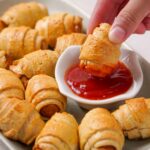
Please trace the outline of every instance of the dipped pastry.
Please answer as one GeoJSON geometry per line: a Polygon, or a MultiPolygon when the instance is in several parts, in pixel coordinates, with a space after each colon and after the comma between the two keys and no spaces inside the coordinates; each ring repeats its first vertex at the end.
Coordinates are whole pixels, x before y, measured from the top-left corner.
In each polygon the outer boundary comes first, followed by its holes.
{"type": "Polygon", "coordinates": [[[54,113],[58,112],[62,112],[65,110],[66,106],[66,97],[63,96],[59,91],[58,86],[54,78],[51,77],[47,75],[45,75],[39,74],[41,75],[37,75],[31,78],[28,83],[25,94],[26,100],[33,104],[38,112],[42,115],[41,116],[45,118],[46,119],[50,118],[54,113]]]}
{"type": "Polygon", "coordinates": [[[82,45],[86,39],[87,36],[85,34],[81,33],[74,33],[70,34],[64,35],[58,38],[57,39],[55,50],[60,54],[68,47],[72,45],[82,45]]]}
{"type": "Polygon", "coordinates": [[[1,100],[1,99],[6,98],[13,98],[24,99],[24,88],[22,82],[20,80],[15,74],[8,70],[1,68],[0,69],[0,102],[1,100]]]}
{"type": "Polygon", "coordinates": [[[54,48],[56,43],[56,39],[61,36],[65,34],[68,34],[74,32],[81,32],[82,30],[82,21],[81,17],[77,16],[74,16],[68,13],[53,13],[55,14],[50,14],[49,16],[42,19],[38,21],[35,27],[39,32],[40,35],[44,36],[47,40],[47,41],[52,48],[54,48]]]}
{"type": "Polygon", "coordinates": [[[109,31],[111,26],[110,25],[106,23],[102,23],[101,25],[94,30],[93,34],[88,35],[88,36],[86,40],[81,48],[81,51],[79,59],[80,59],[80,67],[85,69],[92,74],[96,76],[103,77],[107,76],[107,75],[111,74],[116,67],[119,61],[120,53],[120,49],[119,51],[120,45],[118,44],[113,43],[109,40],[108,35],[109,31]]]}
{"type": "Polygon", "coordinates": [[[5,28],[0,34],[0,50],[6,50],[6,54],[14,59],[18,59],[22,57],[26,54],[32,52],[36,50],[43,49],[47,48],[47,45],[45,40],[42,36],[38,35],[38,32],[36,30],[28,28],[29,27],[8,27],[10,28],[5,28]]]}
{"type": "Polygon", "coordinates": [[[95,108],[87,113],[81,122],[81,123],[79,127],[80,147],[81,150],[122,150],[124,143],[124,136],[120,127],[118,123],[108,110],[101,108],[95,108]]]}
{"type": "Polygon", "coordinates": [[[75,119],[72,115],[69,114],[64,112],[65,113],[57,113],[48,121],[43,129],[39,135],[36,139],[35,144],[33,150],[71,150],[78,150],[78,125],[75,119]]]}
{"type": "Polygon", "coordinates": [[[58,54],[56,52],[48,50],[39,50],[34,52],[33,52],[26,55],[22,58],[13,62],[13,65],[10,66],[10,70],[11,70],[15,73],[20,77],[24,77],[23,76],[29,79],[35,75],[40,74],[46,74],[50,76],[54,77],[55,64],[56,64],[58,58],[58,54]]]}
{"type": "Polygon", "coordinates": [[[2,21],[8,26],[28,26],[32,28],[34,27],[36,22],[40,19],[48,15],[48,11],[46,7],[42,4],[35,2],[29,2],[27,3],[23,3],[17,4],[11,7],[5,12],[4,13],[1,18],[2,21]]]}
{"type": "Polygon", "coordinates": [[[9,98],[5,98],[0,100],[0,129],[4,135],[5,136],[8,138],[19,141],[23,143],[28,145],[32,143],[44,126],[44,123],[37,111],[36,111],[32,105],[24,100],[22,100],[22,101],[15,98],[7,99],[9,98]]]}
{"type": "Polygon", "coordinates": [[[119,107],[119,109],[112,113],[113,115],[119,123],[122,128],[123,131],[125,135],[126,136],[130,139],[136,139],[143,138],[141,139],[149,138],[150,136],[150,99],[146,99],[141,97],[142,98],[136,98],[128,100],[126,100],[125,104],[119,107]]]}

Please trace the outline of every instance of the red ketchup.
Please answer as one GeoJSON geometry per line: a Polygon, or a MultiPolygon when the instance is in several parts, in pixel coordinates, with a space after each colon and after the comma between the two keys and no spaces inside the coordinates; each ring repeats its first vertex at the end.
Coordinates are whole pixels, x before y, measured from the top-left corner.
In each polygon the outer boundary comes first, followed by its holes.
{"type": "Polygon", "coordinates": [[[131,87],[133,80],[133,78],[130,71],[129,70],[124,64],[120,62],[119,64],[112,74],[103,78],[97,77],[94,76],[79,67],[79,65],[76,65],[70,68],[66,73],[65,79],[67,84],[74,93],[79,96],[90,100],[102,100],[104,99],[113,97],[124,93],[131,87]]]}

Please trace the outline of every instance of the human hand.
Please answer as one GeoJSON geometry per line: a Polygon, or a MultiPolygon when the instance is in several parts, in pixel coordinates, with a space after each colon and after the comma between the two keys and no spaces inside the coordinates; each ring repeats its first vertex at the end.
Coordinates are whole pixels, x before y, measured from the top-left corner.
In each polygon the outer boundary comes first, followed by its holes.
{"type": "Polygon", "coordinates": [[[150,30],[150,0],[97,0],[97,2],[89,24],[88,33],[91,33],[95,27],[99,25],[100,23],[105,22],[112,24],[112,27],[109,34],[109,38],[111,41],[116,43],[120,43],[124,41],[133,33],[143,34],[146,30],[150,30]]]}

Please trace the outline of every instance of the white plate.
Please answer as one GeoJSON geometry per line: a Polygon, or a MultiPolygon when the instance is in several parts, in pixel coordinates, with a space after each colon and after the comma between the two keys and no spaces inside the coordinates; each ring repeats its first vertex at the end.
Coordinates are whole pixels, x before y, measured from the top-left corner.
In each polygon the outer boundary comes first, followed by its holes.
{"type": "MultiPolygon", "coordinates": [[[[73,5],[72,6],[71,0],[70,1],[60,0],[36,0],[44,4],[49,8],[49,12],[56,11],[64,11],[79,15],[83,17],[84,19],[84,26],[86,30],[86,28],[88,23],[89,17],[87,14],[73,5]]],[[[141,64],[144,76],[144,82],[143,86],[138,95],[139,96],[150,97],[150,64],[140,56],[139,55],[140,64],[141,64]]],[[[31,150],[31,147],[28,147],[18,142],[14,142],[7,139],[0,134],[0,150],[31,150]]],[[[125,150],[150,150],[150,139],[147,140],[132,141],[128,141],[127,139],[124,149],[125,150]]],[[[68,99],[68,106],[67,111],[75,116],[79,123],[85,113],[85,110],[81,109],[77,104],[77,103],[68,99]]],[[[0,14],[7,8],[11,5],[20,2],[25,2],[22,0],[0,0],[0,14]]],[[[29,1],[31,0],[27,0],[25,1],[29,1]]]]}

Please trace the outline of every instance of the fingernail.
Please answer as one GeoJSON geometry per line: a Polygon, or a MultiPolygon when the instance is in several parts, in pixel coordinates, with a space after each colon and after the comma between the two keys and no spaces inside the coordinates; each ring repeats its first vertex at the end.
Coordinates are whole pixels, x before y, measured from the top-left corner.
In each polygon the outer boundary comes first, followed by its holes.
{"type": "Polygon", "coordinates": [[[124,41],[125,39],[126,33],[124,29],[118,26],[117,26],[112,29],[111,30],[109,34],[109,37],[110,41],[117,43],[120,43],[124,41]]]}

